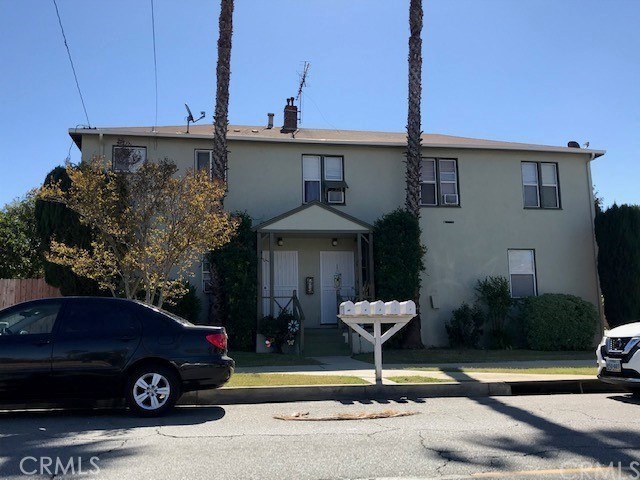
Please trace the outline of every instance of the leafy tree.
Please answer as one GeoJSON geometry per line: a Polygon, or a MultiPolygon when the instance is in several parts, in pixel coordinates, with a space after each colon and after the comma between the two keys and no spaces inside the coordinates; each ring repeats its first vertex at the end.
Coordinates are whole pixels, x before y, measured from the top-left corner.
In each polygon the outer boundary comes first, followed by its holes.
{"type": "MultiPolygon", "coordinates": [[[[41,241],[43,253],[47,251],[51,241],[54,237],[68,245],[74,245],[91,251],[91,231],[89,227],[81,224],[78,214],[62,203],[48,201],[38,198],[35,203],[35,217],[37,228],[41,241]]],[[[44,259],[44,275],[47,283],[60,289],[61,293],[66,296],[71,295],[104,295],[104,291],[100,290],[98,283],[93,280],[76,275],[70,267],[50,262],[44,259]]],[[[63,191],[67,192],[72,184],[65,167],[59,166],[48,173],[43,185],[55,184],[63,191]]]]}
{"type": "Polygon", "coordinates": [[[4,206],[0,211],[0,278],[34,278],[43,276],[43,259],[40,247],[40,238],[37,231],[34,213],[35,207],[35,192],[29,192],[25,197],[4,206]]]}
{"type": "Polygon", "coordinates": [[[619,205],[615,204],[595,218],[595,230],[598,247],[598,269],[602,293],[604,297],[604,305],[605,315],[609,326],[613,327],[635,321],[640,321],[640,206],[619,205]]]}
{"type": "MultiPolygon", "coordinates": [[[[376,288],[376,296],[383,301],[417,299],[421,282],[420,275],[424,268],[424,260],[425,248],[420,242],[420,229],[418,219],[404,209],[398,209],[381,217],[374,224],[374,261],[376,288]]],[[[416,330],[408,329],[413,322],[419,322],[419,317],[415,317],[401,332],[401,345],[405,348],[420,348],[422,344],[420,337],[415,338],[416,330]]],[[[416,333],[420,333],[419,326],[416,333]]]]}
{"type": "Polygon", "coordinates": [[[43,187],[39,195],[45,200],[61,202],[78,214],[81,223],[91,228],[92,235],[91,250],[75,245],[70,245],[57,238],[52,239],[47,260],[70,268],[78,275],[92,279],[115,296],[135,299],[141,289],[145,292],[145,301],[159,306],[185,293],[184,277],[202,251],[217,249],[228,241],[237,224],[222,208],[221,199],[225,188],[219,183],[210,181],[206,172],[189,172],[181,177],[176,177],[177,167],[168,160],[144,163],[135,173],[119,173],[104,170],[102,158],[96,157],[80,168],[66,167],[72,185],[65,191],[56,184],[43,187]]]}
{"type": "Polygon", "coordinates": [[[220,282],[218,286],[221,295],[220,322],[227,330],[232,348],[236,350],[253,351],[255,347],[257,304],[257,271],[256,236],[252,229],[252,218],[246,213],[238,213],[233,216],[239,220],[238,228],[235,234],[228,243],[210,254],[211,263],[219,274],[220,282]]]}

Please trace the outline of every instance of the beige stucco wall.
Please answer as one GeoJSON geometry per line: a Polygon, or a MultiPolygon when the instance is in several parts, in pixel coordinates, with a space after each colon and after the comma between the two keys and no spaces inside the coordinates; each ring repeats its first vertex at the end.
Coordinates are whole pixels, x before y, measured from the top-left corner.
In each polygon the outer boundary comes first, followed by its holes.
{"type": "MultiPolygon", "coordinates": [[[[426,345],[444,345],[447,341],[444,324],[461,301],[473,301],[473,288],[477,280],[489,275],[508,275],[507,250],[511,248],[535,249],[538,293],[568,293],[577,295],[597,305],[598,295],[591,212],[591,188],[588,177],[588,159],[586,154],[476,150],[424,149],[424,155],[458,158],[460,207],[422,207],[423,243],[428,247],[422,293],[423,339],[426,345]],[[562,210],[523,209],[521,161],[558,162],[562,210]],[[435,297],[438,308],[431,308],[431,296],[435,297]]],[[[403,149],[399,147],[377,147],[286,144],[232,141],[229,145],[228,195],[224,206],[231,210],[247,210],[257,225],[302,204],[302,154],[343,155],[345,179],[348,185],[345,205],[336,208],[369,223],[404,204],[404,174],[403,149]]],[[[210,141],[198,139],[176,139],[125,137],[132,145],[146,146],[148,159],[169,158],[176,162],[182,171],[193,167],[195,149],[210,149],[210,141]]],[[[302,280],[307,276],[319,277],[319,261],[317,253],[325,240],[298,239],[286,243],[285,249],[299,248],[299,273],[302,280]]],[[[97,135],[84,135],[83,140],[83,159],[103,153],[109,161],[117,137],[105,137],[101,146],[97,135]]],[[[310,324],[319,316],[319,295],[308,298],[300,294],[304,310],[310,324]]],[[[193,283],[201,285],[198,273],[193,283]]]]}

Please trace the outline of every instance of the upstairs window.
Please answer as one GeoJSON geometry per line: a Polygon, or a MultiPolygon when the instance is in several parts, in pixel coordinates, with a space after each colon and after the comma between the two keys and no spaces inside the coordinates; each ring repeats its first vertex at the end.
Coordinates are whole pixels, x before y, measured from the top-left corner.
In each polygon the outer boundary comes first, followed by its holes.
{"type": "Polygon", "coordinates": [[[523,201],[525,208],[532,208],[555,209],[560,208],[559,184],[556,163],[534,162],[522,162],[523,201]]]}
{"type": "Polygon", "coordinates": [[[421,167],[420,189],[421,193],[421,205],[428,206],[459,206],[457,159],[422,158],[421,167]]]}
{"type": "Polygon", "coordinates": [[[112,156],[112,167],[113,171],[118,172],[135,173],[146,162],[146,147],[123,145],[118,145],[113,147],[112,156]]]}
{"type": "Polygon", "coordinates": [[[345,190],[348,186],[344,180],[344,160],[342,156],[303,155],[303,203],[307,203],[315,201],[332,204],[345,204],[345,190]]]}

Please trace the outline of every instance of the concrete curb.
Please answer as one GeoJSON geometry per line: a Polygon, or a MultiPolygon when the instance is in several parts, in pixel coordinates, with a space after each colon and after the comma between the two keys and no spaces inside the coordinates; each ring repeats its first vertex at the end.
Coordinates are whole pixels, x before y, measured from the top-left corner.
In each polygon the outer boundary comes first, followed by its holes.
{"type": "Polygon", "coordinates": [[[552,381],[486,382],[473,382],[426,384],[366,385],[300,386],[264,387],[235,387],[186,393],[180,400],[179,405],[223,405],[273,403],[313,401],[352,401],[415,399],[445,397],[479,397],[565,393],[613,393],[626,392],[618,386],[603,383],[598,380],[558,380],[552,381]]]}

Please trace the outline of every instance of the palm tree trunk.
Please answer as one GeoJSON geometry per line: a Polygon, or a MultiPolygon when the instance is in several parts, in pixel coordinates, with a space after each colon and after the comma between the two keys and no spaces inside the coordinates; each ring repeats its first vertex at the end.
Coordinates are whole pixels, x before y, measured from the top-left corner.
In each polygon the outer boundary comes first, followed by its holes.
{"type": "Polygon", "coordinates": [[[232,40],[232,25],[234,4],[234,0],[221,0],[221,7],[219,23],[218,56],[216,74],[217,83],[216,94],[216,101],[214,117],[214,136],[212,173],[214,180],[226,183],[227,155],[227,140],[228,118],[230,71],[230,67],[232,40]]]}
{"type": "MultiPolygon", "coordinates": [[[[218,55],[216,73],[216,101],[214,117],[214,133],[212,159],[212,176],[215,181],[225,184],[225,192],[227,180],[226,176],[228,151],[227,146],[228,113],[229,99],[230,67],[232,40],[234,0],[221,0],[221,7],[219,21],[218,55]]],[[[210,297],[209,324],[220,325],[225,323],[222,317],[223,306],[222,283],[215,265],[211,262],[211,273],[212,293],[210,297]]]]}
{"type": "MultiPolygon", "coordinates": [[[[421,34],[423,23],[423,15],[422,0],[410,0],[409,23],[410,28],[408,66],[408,109],[407,132],[406,173],[406,197],[405,204],[407,211],[420,220],[420,179],[421,157],[421,99],[422,43],[421,34]]],[[[407,348],[424,348],[421,338],[420,293],[420,283],[417,286],[414,300],[416,304],[418,315],[410,321],[403,336],[402,347],[407,348]]]]}

